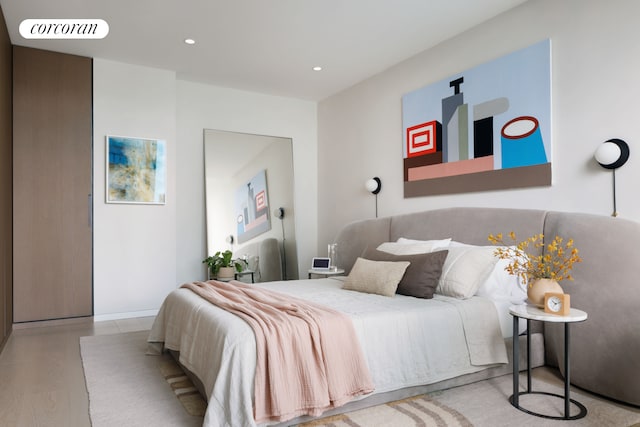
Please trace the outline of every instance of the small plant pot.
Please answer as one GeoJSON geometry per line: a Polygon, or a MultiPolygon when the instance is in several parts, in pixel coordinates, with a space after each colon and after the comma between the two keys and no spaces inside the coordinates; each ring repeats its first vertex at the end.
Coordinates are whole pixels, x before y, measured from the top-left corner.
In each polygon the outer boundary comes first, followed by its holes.
{"type": "Polygon", "coordinates": [[[217,275],[217,279],[222,280],[229,280],[234,278],[235,271],[235,267],[220,267],[217,275]]]}

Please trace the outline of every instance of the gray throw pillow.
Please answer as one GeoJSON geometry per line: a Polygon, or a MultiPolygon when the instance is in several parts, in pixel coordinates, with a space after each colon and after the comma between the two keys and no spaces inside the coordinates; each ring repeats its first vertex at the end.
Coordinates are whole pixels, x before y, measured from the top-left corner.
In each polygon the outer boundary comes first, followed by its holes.
{"type": "Polygon", "coordinates": [[[431,299],[438,285],[442,273],[442,269],[448,253],[447,250],[411,255],[395,255],[372,248],[366,248],[362,255],[362,258],[375,261],[409,261],[410,264],[398,286],[396,293],[426,299],[431,299]]]}

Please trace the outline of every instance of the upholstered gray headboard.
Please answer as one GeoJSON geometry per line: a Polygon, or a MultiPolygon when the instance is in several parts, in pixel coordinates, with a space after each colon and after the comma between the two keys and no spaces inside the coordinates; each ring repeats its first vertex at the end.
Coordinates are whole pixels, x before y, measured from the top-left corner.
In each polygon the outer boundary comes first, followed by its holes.
{"type": "Polygon", "coordinates": [[[234,249],[234,258],[241,258],[247,256],[250,266],[255,271],[254,278],[254,282],[264,282],[282,280],[283,276],[281,255],[279,241],[274,238],[269,238],[247,244],[234,249]]]}
{"type": "Polygon", "coordinates": [[[487,238],[489,233],[516,231],[516,235],[525,237],[542,232],[546,215],[546,211],[507,209],[479,208],[449,208],[439,210],[427,211],[369,220],[358,221],[347,225],[338,234],[335,240],[338,246],[338,266],[349,272],[358,256],[368,247],[377,247],[380,243],[396,240],[401,237],[420,240],[449,238],[465,243],[477,245],[489,245],[487,238]]]}
{"type": "MultiPolygon", "coordinates": [[[[640,223],[618,218],[585,214],[532,210],[477,208],[450,208],[355,222],[347,225],[338,234],[335,240],[338,246],[338,265],[348,273],[357,258],[367,246],[375,247],[384,241],[394,241],[401,237],[424,240],[449,238],[470,244],[489,245],[487,234],[515,232],[522,239],[543,232],[547,241],[557,235],[567,238],[573,238],[583,260],[572,272],[575,282],[561,282],[565,292],[571,294],[571,306],[588,312],[588,319],[571,327],[571,383],[593,392],[636,405],[640,405],[640,304],[639,262],[640,258],[640,223]]],[[[546,363],[563,369],[564,345],[564,332],[562,325],[546,323],[544,331],[545,339],[546,363]]]]}

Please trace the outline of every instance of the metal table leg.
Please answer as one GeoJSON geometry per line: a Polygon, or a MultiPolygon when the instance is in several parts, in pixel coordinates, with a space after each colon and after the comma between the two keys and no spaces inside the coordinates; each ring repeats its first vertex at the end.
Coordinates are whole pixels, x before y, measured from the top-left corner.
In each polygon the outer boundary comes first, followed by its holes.
{"type": "Polygon", "coordinates": [[[570,330],[568,321],[564,326],[564,365],[565,385],[564,389],[565,401],[565,419],[570,419],[570,360],[569,355],[570,349],[569,345],[570,343],[569,330],[570,330]]]}
{"type": "Polygon", "coordinates": [[[532,389],[531,381],[532,375],[531,360],[531,336],[530,332],[531,328],[531,323],[530,319],[527,319],[527,392],[531,393],[532,389]]]}
{"type": "Polygon", "coordinates": [[[513,316],[513,334],[512,338],[513,344],[512,348],[513,366],[513,393],[511,397],[511,402],[514,407],[519,408],[519,338],[518,331],[519,319],[517,316],[513,316]]]}

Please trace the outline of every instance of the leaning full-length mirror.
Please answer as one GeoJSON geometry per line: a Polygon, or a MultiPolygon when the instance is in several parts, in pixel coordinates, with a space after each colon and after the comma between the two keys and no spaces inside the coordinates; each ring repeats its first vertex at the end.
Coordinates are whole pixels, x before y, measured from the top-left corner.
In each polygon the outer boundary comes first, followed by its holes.
{"type": "Polygon", "coordinates": [[[233,252],[233,258],[247,259],[251,271],[257,272],[251,277],[242,277],[251,281],[263,281],[297,279],[298,275],[293,186],[293,163],[292,142],[290,138],[275,137],[205,129],[204,138],[207,249],[208,255],[229,249],[233,252]]]}

